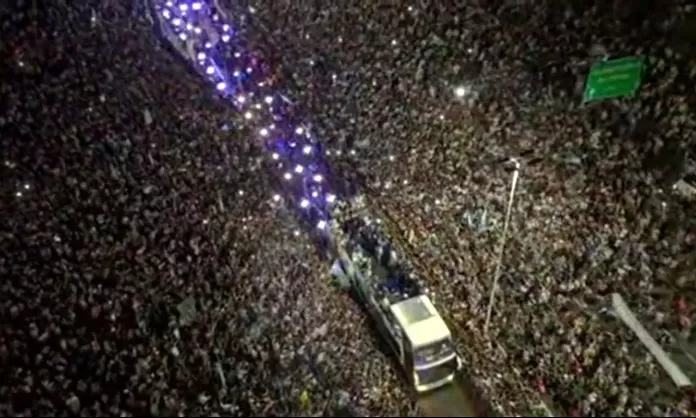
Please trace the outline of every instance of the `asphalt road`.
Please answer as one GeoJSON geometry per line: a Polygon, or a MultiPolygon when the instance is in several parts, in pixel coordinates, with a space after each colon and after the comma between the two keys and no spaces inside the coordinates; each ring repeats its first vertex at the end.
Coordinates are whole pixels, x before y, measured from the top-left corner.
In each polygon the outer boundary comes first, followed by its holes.
{"type": "Polygon", "coordinates": [[[473,385],[462,375],[455,383],[426,394],[419,397],[418,404],[420,416],[429,417],[486,417],[493,416],[490,407],[477,392],[473,385]]]}

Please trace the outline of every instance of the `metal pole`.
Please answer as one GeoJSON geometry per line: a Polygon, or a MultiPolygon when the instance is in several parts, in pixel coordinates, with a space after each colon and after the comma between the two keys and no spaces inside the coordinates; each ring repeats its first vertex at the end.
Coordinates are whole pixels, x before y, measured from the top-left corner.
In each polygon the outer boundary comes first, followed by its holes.
{"type": "Polygon", "coordinates": [[[511,187],[506,212],[503,229],[500,241],[496,264],[493,279],[493,283],[489,299],[484,327],[484,334],[487,335],[491,317],[501,271],[503,256],[512,209],[513,202],[519,175],[520,164],[515,158],[511,158],[510,162],[514,164],[514,170],[511,183],[511,187]]]}
{"type": "Polygon", "coordinates": [[[612,306],[614,311],[621,320],[631,329],[641,342],[653,356],[672,379],[677,387],[681,388],[685,387],[689,387],[693,385],[692,381],[674,361],[670,357],[661,346],[648,332],[636,317],[632,311],[625,302],[619,293],[612,293],[612,306]]]}

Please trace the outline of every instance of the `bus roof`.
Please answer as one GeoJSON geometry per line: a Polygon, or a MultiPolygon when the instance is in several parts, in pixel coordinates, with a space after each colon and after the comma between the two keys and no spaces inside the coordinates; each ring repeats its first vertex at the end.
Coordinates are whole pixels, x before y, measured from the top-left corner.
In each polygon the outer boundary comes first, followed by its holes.
{"type": "Polygon", "coordinates": [[[404,300],[391,306],[392,313],[402,328],[414,347],[419,347],[439,341],[450,338],[450,331],[430,300],[426,295],[419,295],[419,296],[404,300]]]}

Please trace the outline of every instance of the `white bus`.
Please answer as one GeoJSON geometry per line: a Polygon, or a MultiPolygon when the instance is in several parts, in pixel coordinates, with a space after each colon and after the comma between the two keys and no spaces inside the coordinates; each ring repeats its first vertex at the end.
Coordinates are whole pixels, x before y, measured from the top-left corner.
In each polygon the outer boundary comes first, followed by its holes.
{"type": "Polygon", "coordinates": [[[368,233],[362,232],[358,233],[359,237],[348,239],[344,246],[339,244],[337,250],[338,258],[333,265],[332,272],[336,279],[353,290],[356,296],[373,318],[379,331],[389,344],[402,365],[416,392],[423,393],[446,385],[454,380],[457,372],[461,367],[461,360],[454,347],[451,332],[419,282],[396,262],[396,258],[388,243],[377,236],[370,238],[372,230],[368,233]]]}

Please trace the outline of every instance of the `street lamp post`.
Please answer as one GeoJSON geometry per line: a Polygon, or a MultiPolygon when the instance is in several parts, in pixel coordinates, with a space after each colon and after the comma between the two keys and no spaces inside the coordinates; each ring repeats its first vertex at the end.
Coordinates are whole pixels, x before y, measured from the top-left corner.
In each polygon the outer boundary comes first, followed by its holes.
{"type": "Polygon", "coordinates": [[[519,177],[520,163],[516,158],[512,158],[508,161],[514,165],[514,169],[512,177],[510,190],[502,234],[499,243],[499,247],[493,279],[493,283],[490,294],[484,326],[484,334],[487,335],[498,285],[499,278],[501,273],[503,259],[503,255],[507,237],[508,230],[516,188],[519,177]]]}

